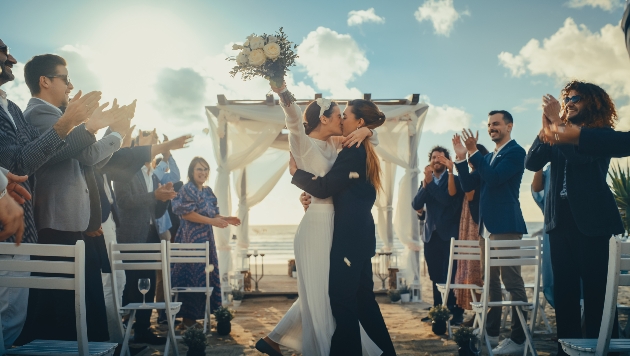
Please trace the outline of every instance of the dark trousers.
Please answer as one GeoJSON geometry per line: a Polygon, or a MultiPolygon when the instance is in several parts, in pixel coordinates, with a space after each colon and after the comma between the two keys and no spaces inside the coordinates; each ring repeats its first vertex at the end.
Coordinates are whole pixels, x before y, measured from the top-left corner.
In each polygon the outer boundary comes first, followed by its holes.
{"type": "Polygon", "coordinates": [[[344,355],[361,355],[362,351],[359,321],[368,335],[383,352],[382,356],[389,356],[396,355],[394,347],[373,292],[373,280],[371,258],[351,261],[350,267],[344,261],[344,253],[336,254],[333,249],[331,256],[329,279],[329,294],[332,312],[336,322],[336,328],[331,341],[330,356],[344,355]]]}
{"type": "MultiPolygon", "coordinates": [[[[558,339],[577,338],[597,338],[599,333],[603,311],[607,278],[609,243],[610,236],[587,236],[581,233],[576,225],[567,200],[558,198],[559,203],[557,220],[559,225],[549,233],[552,267],[553,269],[555,307],[558,339]],[[581,309],[580,302],[581,292],[583,290],[585,335],[583,335],[581,325],[581,309]]],[[[617,339],[618,331],[617,314],[613,324],[612,337],[617,339]]],[[[558,355],[566,355],[558,344],[558,355]]]]}
{"type": "MultiPolygon", "coordinates": [[[[446,282],[448,271],[450,248],[450,240],[442,240],[438,232],[434,230],[429,241],[424,243],[424,255],[432,285],[434,306],[441,305],[443,302],[441,294],[437,288],[438,283],[442,284],[446,282]]],[[[450,290],[447,299],[447,306],[454,315],[463,314],[464,310],[456,305],[456,298],[452,289],[450,290]]],[[[451,282],[453,284],[457,269],[456,260],[454,261],[451,282]]]]}
{"type": "MultiPolygon", "coordinates": [[[[77,337],[75,309],[75,291],[64,290],[30,289],[27,317],[22,333],[16,342],[17,345],[22,345],[36,339],[61,340],[77,341],[77,337]]],[[[87,333],[89,341],[103,342],[109,340],[108,328],[103,289],[101,279],[101,258],[96,238],[86,237],[80,232],[72,232],[49,229],[43,229],[38,232],[38,244],[49,244],[75,245],[78,240],[83,240],[85,244],[85,298],[87,333]]],[[[38,256],[31,256],[31,260],[69,260],[66,258],[57,258],[38,256]]],[[[65,277],[73,277],[72,275],[58,274],[33,273],[32,275],[65,277]]]]}
{"type": "MultiPolygon", "coordinates": [[[[122,304],[123,306],[130,303],[143,303],[143,296],[138,287],[138,280],[145,278],[150,280],[150,287],[145,296],[147,302],[154,302],[156,287],[156,270],[125,270],[126,280],[126,284],[123,293],[123,299],[122,304]]],[[[136,319],[134,327],[137,330],[147,330],[151,325],[150,320],[153,309],[149,309],[147,310],[137,310],[135,315],[136,319]]],[[[147,239],[147,243],[156,241],[159,242],[159,237],[155,228],[152,224],[147,239]]],[[[142,251],[133,251],[137,253],[142,251]]]]}

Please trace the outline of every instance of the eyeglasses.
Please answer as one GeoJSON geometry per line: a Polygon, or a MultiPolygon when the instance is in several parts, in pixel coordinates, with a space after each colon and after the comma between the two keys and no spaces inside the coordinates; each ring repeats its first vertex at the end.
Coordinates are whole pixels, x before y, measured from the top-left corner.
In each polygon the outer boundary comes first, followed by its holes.
{"type": "Polygon", "coordinates": [[[63,80],[66,85],[70,85],[71,83],[71,81],[69,75],[56,75],[52,76],[45,76],[48,78],[59,78],[63,80]]]}
{"type": "Polygon", "coordinates": [[[563,99],[564,103],[564,104],[568,104],[569,101],[576,103],[580,101],[581,100],[581,96],[580,95],[576,95],[571,97],[566,97],[563,99]]]}

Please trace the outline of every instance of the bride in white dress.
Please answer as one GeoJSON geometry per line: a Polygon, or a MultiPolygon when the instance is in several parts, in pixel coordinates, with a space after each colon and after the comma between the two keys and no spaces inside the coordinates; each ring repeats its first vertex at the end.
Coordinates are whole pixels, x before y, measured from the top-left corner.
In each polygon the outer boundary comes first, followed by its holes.
{"type": "MultiPolygon", "coordinates": [[[[294,250],[298,276],[298,299],[267,337],[258,341],[256,347],[259,351],[274,356],[281,355],[278,344],[301,352],[305,356],[328,356],[330,352],[331,339],[335,329],[335,323],[331,310],[328,292],[329,286],[330,251],[332,246],[334,211],[332,198],[322,199],[311,197],[311,203],[297,229],[294,242],[294,250]]],[[[379,144],[376,136],[367,128],[362,128],[354,132],[346,138],[342,137],[341,112],[338,105],[328,99],[318,99],[307,107],[304,121],[299,106],[295,104],[292,94],[285,88],[275,90],[279,94],[286,119],[286,125],[289,131],[290,150],[297,164],[298,168],[318,176],[325,176],[331,168],[337,158],[338,152],[345,145],[359,144],[368,137],[373,145],[379,144]]],[[[364,356],[377,356],[382,354],[381,350],[367,335],[361,326],[361,337],[364,356]]]]}

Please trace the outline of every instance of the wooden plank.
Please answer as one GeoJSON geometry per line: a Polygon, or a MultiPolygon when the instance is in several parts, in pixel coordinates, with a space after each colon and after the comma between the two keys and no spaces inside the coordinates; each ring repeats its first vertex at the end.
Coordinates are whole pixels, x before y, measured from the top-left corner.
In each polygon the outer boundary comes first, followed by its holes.
{"type": "MultiPolygon", "coordinates": [[[[619,270],[624,271],[630,271],[630,259],[626,259],[622,258],[621,260],[620,258],[619,270]]],[[[1,271],[1,267],[0,269],[1,271]]]]}
{"type": "Polygon", "coordinates": [[[30,276],[28,277],[0,277],[0,287],[15,288],[30,288],[47,289],[70,290],[75,290],[75,278],[47,277],[42,277],[30,276]]]}
{"type": "Polygon", "coordinates": [[[206,243],[170,243],[169,245],[171,250],[182,249],[198,249],[205,250],[206,243]]]}
{"type": "Polygon", "coordinates": [[[117,261],[112,263],[112,269],[119,270],[162,270],[162,262],[140,263],[142,262],[134,263],[124,263],[117,261]]]}
{"type": "Polygon", "coordinates": [[[11,260],[0,260],[0,271],[9,271],[30,272],[53,273],[59,273],[74,274],[74,262],[64,261],[47,261],[33,260],[29,261],[11,260]]]}
{"type": "Polygon", "coordinates": [[[491,259],[489,264],[491,267],[502,266],[517,266],[538,265],[539,261],[537,259],[527,258],[525,259],[491,259]]]}
{"type": "Polygon", "coordinates": [[[173,257],[182,257],[186,256],[195,257],[201,257],[199,256],[205,257],[206,253],[204,248],[203,250],[171,250],[170,252],[170,256],[173,257]]]}
{"type": "Polygon", "coordinates": [[[479,254],[481,253],[481,249],[478,247],[454,247],[453,250],[453,252],[458,253],[466,253],[479,254]]]}
{"type": "Polygon", "coordinates": [[[157,252],[151,252],[147,253],[122,253],[114,254],[113,256],[115,261],[161,261],[161,253],[157,252]]]}
{"type": "Polygon", "coordinates": [[[140,251],[155,252],[159,253],[161,250],[161,243],[155,243],[133,244],[121,244],[115,243],[117,244],[113,244],[113,251],[140,251]]]}
{"type": "MultiPolygon", "coordinates": [[[[78,343],[74,341],[44,340],[36,340],[21,347],[6,350],[6,355],[50,355],[73,356],[78,355],[78,343]]],[[[90,355],[95,356],[112,354],[117,346],[117,343],[93,342],[89,342],[88,345],[90,355]]]]}
{"type": "Polygon", "coordinates": [[[538,256],[539,252],[534,249],[508,249],[506,250],[490,250],[489,256],[490,258],[499,257],[526,257],[528,256],[533,257],[538,256]]]}
{"type": "Polygon", "coordinates": [[[479,247],[479,241],[477,240],[456,240],[455,242],[454,240],[455,247],[468,246],[479,247]]]}
{"type": "Polygon", "coordinates": [[[528,239],[524,240],[493,240],[489,241],[490,247],[513,248],[531,246],[537,246],[538,244],[536,239],[528,239]]]}
{"type": "Polygon", "coordinates": [[[201,263],[205,264],[206,263],[205,254],[202,258],[196,257],[172,257],[169,259],[169,263],[201,263]]]}
{"type": "Polygon", "coordinates": [[[46,256],[75,257],[75,245],[39,244],[22,244],[18,247],[13,243],[0,243],[0,253],[3,255],[23,255],[46,256]]]}
{"type": "Polygon", "coordinates": [[[626,274],[619,276],[619,286],[630,286],[630,275],[626,274]]]}
{"type": "Polygon", "coordinates": [[[462,260],[479,261],[481,260],[481,256],[479,255],[472,255],[474,254],[469,255],[457,254],[458,255],[454,255],[453,258],[455,260],[462,260]]]}

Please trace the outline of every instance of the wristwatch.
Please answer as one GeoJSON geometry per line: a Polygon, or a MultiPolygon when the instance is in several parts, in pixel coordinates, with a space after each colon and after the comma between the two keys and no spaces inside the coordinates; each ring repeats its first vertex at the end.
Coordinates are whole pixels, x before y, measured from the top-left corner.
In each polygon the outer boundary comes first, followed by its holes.
{"type": "Polygon", "coordinates": [[[6,195],[7,191],[6,187],[5,189],[0,192],[0,199],[1,199],[6,195]]]}

